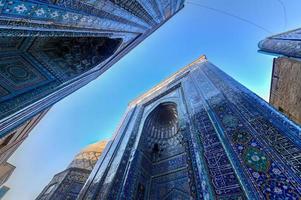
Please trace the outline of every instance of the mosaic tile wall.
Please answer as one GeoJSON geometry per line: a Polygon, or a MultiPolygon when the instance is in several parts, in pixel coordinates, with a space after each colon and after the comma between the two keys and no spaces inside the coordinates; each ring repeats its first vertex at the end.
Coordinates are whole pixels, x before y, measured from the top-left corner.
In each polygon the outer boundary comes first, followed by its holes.
{"type": "Polygon", "coordinates": [[[276,110],[266,102],[233,79],[202,57],[177,73],[131,103],[114,137],[103,158],[99,160],[80,194],[79,199],[135,199],[139,200],[154,199],[294,199],[301,199],[301,128],[276,110]],[[165,120],[153,114],[167,104],[172,105],[169,111],[165,110],[165,120]]]}
{"type": "Polygon", "coordinates": [[[45,109],[97,77],[171,17],[183,7],[184,0],[145,0],[141,1],[123,0],[117,1],[111,0],[0,0],[0,133],[1,138],[10,130],[15,128],[40,111],[45,109]]]}

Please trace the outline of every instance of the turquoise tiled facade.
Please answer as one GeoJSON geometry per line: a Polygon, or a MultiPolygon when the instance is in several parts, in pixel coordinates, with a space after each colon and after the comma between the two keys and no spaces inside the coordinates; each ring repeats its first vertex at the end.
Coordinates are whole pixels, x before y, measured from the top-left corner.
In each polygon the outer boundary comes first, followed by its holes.
{"type": "Polygon", "coordinates": [[[79,196],[78,200],[99,199],[134,199],[138,200],[153,199],[228,199],[301,199],[301,128],[276,110],[265,101],[223,72],[203,57],[197,60],[143,95],[131,102],[113,139],[108,145],[103,157],[99,160],[79,196]]]}
{"type": "Polygon", "coordinates": [[[36,114],[48,108],[58,101],[91,81],[100,75],[183,7],[183,0],[168,1],[164,0],[143,0],[138,1],[126,0],[117,1],[113,0],[0,0],[0,138],[36,114]]]}

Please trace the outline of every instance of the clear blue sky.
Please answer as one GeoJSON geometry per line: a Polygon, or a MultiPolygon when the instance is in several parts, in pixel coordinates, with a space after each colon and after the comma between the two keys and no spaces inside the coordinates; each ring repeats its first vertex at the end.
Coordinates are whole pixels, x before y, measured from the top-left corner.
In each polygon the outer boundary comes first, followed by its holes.
{"type": "MultiPolygon", "coordinates": [[[[7,184],[11,189],[3,200],[33,200],[48,183],[53,175],[65,169],[74,156],[82,148],[101,139],[108,138],[113,134],[129,102],[201,55],[206,54],[209,60],[247,87],[268,101],[273,56],[257,53],[257,43],[270,34],[256,27],[232,17],[210,10],[198,7],[187,3],[184,9],[101,76],[83,88],[56,104],[32,132],[28,138],[9,161],[17,167],[7,184]]],[[[287,25],[285,21],[281,1],[277,0],[190,0],[205,5],[231,13],[253,22],[271,31],[273,34],[296,28],[301,27],[301,0],[283,0],[287,13],[287,25]]]]}

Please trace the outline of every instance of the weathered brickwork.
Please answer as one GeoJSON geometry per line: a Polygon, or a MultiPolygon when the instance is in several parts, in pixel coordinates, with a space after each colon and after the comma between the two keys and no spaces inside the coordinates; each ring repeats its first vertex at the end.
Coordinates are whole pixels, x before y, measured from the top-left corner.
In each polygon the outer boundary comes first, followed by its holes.
{"type": "Polygon", "coordinates": [[[301,124],[301,61],[293,59],[284,57],[274,58],[272,77],[270,96],[270,102],[274,107],[282,112],[290,118],[300,124],[301,124]]]}

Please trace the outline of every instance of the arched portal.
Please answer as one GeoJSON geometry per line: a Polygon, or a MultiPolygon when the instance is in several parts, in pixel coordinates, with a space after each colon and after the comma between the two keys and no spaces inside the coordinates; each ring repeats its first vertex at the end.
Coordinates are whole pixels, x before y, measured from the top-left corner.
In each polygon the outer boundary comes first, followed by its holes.
{"type": "Polygon", "coordinates": [[[179,127],[179,115],[176,104],[171,102],[159,104],[148,116],[145,120],[136,156],[138,156],[139,160],[136,167],[138,171],[137,178],[135,182],[135,195],[134,199],[138,200],[177,199],[191,199],[190,180],[188,170],[188,157],[185,146],[186,144],[184,134],[179,127]]]}

